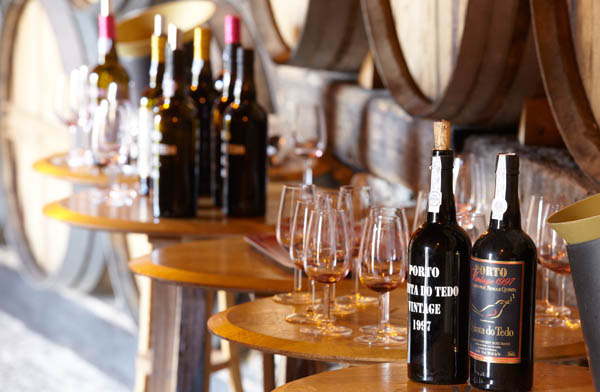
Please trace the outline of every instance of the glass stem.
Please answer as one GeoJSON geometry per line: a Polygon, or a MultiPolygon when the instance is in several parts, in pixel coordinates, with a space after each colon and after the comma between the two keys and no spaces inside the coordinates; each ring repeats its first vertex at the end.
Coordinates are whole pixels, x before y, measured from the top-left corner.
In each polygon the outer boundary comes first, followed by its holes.
{"type": "Polygon", "coordinates": [[[550,304],[549,299],[549,278],[548,269],[545,267],[543,267],[542,272],[542,292],[541,294],[544,305],[548,306],[550,304]]]}
{"type": "Polygon", "coordinates": [[[300,269],[296,268],[294,270],[294,286],[293,291],[296,292],[301,292],[302,290],[302,272],[300,269]]]}
{"type": "Polygon", "coordinates": [[[355,267],[353,276],[354,282],[353,293],[357,298],[359,295],[359,269],[360,267],[358,262],[358,258],[356,258],[355,261],[355,267]]]}
{"type": "Polygon", "coordinates": [[[315,309],[314,308],[316,304],[316,288],[315,281],[314,279],[310,279],[311,289],[311,308],[315,309]]]}
{"type": "Polygon", "coordinates": [[[77,151],[80,146],[79,147],[78,138],[78,127],[75,125],[71,125],[68,127],[70,143],[69,149],[70,157],[75,157],[77,151]]]}
{"type": "Polygon", "coordinates": [[[384,333],[386,328],[389,322],[389,292],[384,293],[379,293],[379,329],[378,333],[384,333]]]}
{"type": "Polygon", "coordinates": [[[558,301],[559,303],[559,309],[564,309],[565,305],[565,293],[566,275],[561,275],[560,278],[560,285],[558,301]]]}
{"type": "Polygon", "coordinates": [[[330,315],[330,285],[328,284],[324,284],[323,286],[324,300],[324,313],[325,319],[324,321],[328,323],[332,322],[330,315]]]}
{"type": "Polygon", "coordinates": [[[304,171],[303,176],[303,183],[309,185],[313,184],[312,165],[311,159],[306,159],[304,163],[305,163],[304,171]]]}
{"type": "Polygon", "coordinates": [[[119,177],[120,171],[117,163],[116,162],[112,162],[107,165],[106,170],[105,172],[108,178],[108,183],[111,191],[118,191],[119,189],[119,177]]]}

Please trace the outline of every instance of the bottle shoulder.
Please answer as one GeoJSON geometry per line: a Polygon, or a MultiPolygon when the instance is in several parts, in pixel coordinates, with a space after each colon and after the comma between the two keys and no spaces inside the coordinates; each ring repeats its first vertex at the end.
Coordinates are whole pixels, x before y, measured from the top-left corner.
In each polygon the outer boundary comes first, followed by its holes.
{"type": "Polygon", "coordinates": [[[485,259],[512,260],[532,259],[537,261],[537,252],[536,247],[533,241],[525,232],[520,229],[504,229],[502,230],[489,230],[480,236],[474,244],[472,253],[474,257],[485,259]]]}
{"type": "Polygon", "coordinates": [[[461,249],[464,251],[471,251],[471,242],[469,237],[465,231],[457,224],[446,224],[425,222],[412,234],[410,242],[410,249],[421,248],[427,247],[431,249],[446,250],[461,249]]]}
{"type": "Polygon", "coordinates": [[[180,117],[190,119],[194,119],[196,114],[196,109],[193,102],[189,97],[185,96],[186,97],[173,97],[168,104],[164,98],[163,98],[158,106],[157,114],[167,117],[180,117]]]}
{"type": "Polygon", "coordinates": [[[254,102],[243,103],[237,104],[235,102],[231,102],[227,107],[224,112],[225,118],[231,117],[246,116],[250,116],[253,120],[258,121],[267,122],[267,114],[258,103],[254,102]]]}

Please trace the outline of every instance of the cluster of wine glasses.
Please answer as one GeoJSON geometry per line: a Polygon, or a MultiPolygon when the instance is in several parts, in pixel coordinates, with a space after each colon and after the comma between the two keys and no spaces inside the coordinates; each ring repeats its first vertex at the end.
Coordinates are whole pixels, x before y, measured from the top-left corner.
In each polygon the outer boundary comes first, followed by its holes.
{"type": "Polygon", "coordinates": [[[129,100],[121,99],[118,85],[112,82],[101,99],[98,88],[97,74],[89,74],[87,66],[82,66],[66,74],[59,74],[56,79],[55,100],[55,111],[58,118],[69,129],[70,143],[67,164],[73,169],[96,166],[107,175],[110,189],[107,195],[99,192],[96,198],[98,202],[108,201],[113,206],[131,204],[137,193],[120,183],[121,175],[135,175],[135,163],[138,153],[136,142],[138,130],[138,116],[129,100]]]}
{"type": "Polygon", "coordinates": [[[295,305],[309,305],[304,312],[294,312],[286,317],[287,322],[307,325],[299,330],[307,334],[322,336],[347,336],[353,334],[350,328],[336,324],[335,319],[363,310],[366,306],[379,303],[379,324],[360,327],[361,335],[354,339],[361,344],[389,346],[402,344],[405,340],[406,329],[389,323],[389,293],[401,285],[406,279],[409,231],[405,214],[403,209],[375,207],[371,190],[369,186],[343,186],[337,191],[320,190],[313,185],[301,184],[296,185],[285,185],[282,193],[277,226],[277,237],[279,244],[288,249],[295,266],[294,292],[274,296],[276,302],[295,305]],[[351,294],[339,297],[335,296],[335,284],[341,281],[351,270],[353,274],[353,285],[351,294]],[[312,296],[302,291],[301,278],[302,270],[306,273],[311,285],[312,296]],[[363,295],[359,291],[359,282],[378,294],[378,298],[363,295]],[[315,292],[315,281],[323,284],[323,299],[318,301],[315,292]]]}
{"type": "Polygon", "coordinates": [[[545,222],[550,216],[564,207],[562,203],[545,200],[543,196],[537,195],[531,195],[527,204],[527,209],[525,225],[525,230],[536,243],[539,265],[542,269],[541,274],[541,298],[536,305],[536,323],[550,327],[565,327],[570,328],[579,326],[579,320],[571,317],[572,313],[571,309],[565,305],[565,287],[567,278],[570,273],[570,266],[564,239],[545,222]],[[550,287],[550,270],[559,276],[558,304],[551,304],[549,299],[550,287]]]}

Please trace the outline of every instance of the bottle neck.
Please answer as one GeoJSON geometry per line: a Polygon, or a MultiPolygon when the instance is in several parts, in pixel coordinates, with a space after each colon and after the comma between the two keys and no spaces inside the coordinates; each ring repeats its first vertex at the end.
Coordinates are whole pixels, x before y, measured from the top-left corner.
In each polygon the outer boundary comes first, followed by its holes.
{"type": "Polygon", "coordinates": [[[235,43],[230,44],[226,44],[223,51],[223,84],[222,97],[226,99],[234,96],[234,86],[236,78],[237,71],[236,60],[236,51],[239,44],[235,43]]]}
{"type": "Polygon", "coordinates": [[[192,75],[191,88],[192,90],[205,89],[212,85],[212,72],[209,47],[208,43],[201,42],[200,44],[195,44],[194,49],[194,55],[192,65],[192,75]]]}
{"type": "Polygon", "coordinates": [[[492,211],[489,228],[491,230],[516,229],[521,229],[521,225],[520,204],[518,194],[518,173],[506,173],[497,174],[495,195],[492,204],[492,211]]]}
{"type": "Polygon", "coordinates": [[[116,50],[116,38],[114,17],[111,15],[105,16],[101,14],[98,17],[98,63],[102,65],[108,62],[118,62],[118,58],[116,50]]]}
{"type": "Polygon", "coordinates": [[[430,223],[451,223],[456,222],[456,210],[453,189],[453,161],[454,159],[452,150],[434,150],[433,153],[431,169],[431,186],[429,196],[427,221],[430,223]]]}
{"type": "Polygon", "coordinates": [[[166,37],[162,36],[152,35],[151,40],[151,60],[149,74],[149,86],[152,88],[156,88],[162,85],[165,68],[165,50],[166,37]]]}
{"type": "Polygon", "coordinates": [[[238,70],[238,76],[235,84],[234,93],[234,97],[235,103],[241,103],[252,102],[256,100],[256,94],[254,82],[254,74],[252,68],[248,69],[248,65],[244,65],[244,68],[238,70]]]}
{"type": "Polygon", "coordinates": [[[184,53],[182,49],[172,50],[168,49],[166,56],[166,61],[164,79],[162,84],[163,94],[167,100],[173,97],[183,96],[185,93],[185,68],[184,53]]]}

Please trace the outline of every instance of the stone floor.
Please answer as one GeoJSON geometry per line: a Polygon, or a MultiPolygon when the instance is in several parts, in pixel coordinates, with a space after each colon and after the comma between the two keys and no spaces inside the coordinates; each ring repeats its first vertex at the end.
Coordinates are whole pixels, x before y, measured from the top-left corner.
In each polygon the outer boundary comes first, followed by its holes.
{"type": "MultiPolygon", "coordinates": [[[[10,251],[0,250],[0,392],[59,392],[132,391],[134,381],[134,362],[136,350],[136,328],[110,297],[84,295],[69,290],[41,287],[21,278],[17,271],[18,261],[10,251]]],[[[242,371],[245,391],[262,391],[262,367],[259,354],[251,351],[245,355],[242,371]]],[[[214,374],[211,380],[211,392],[229,391],[227,369],[214,374]]]]}

